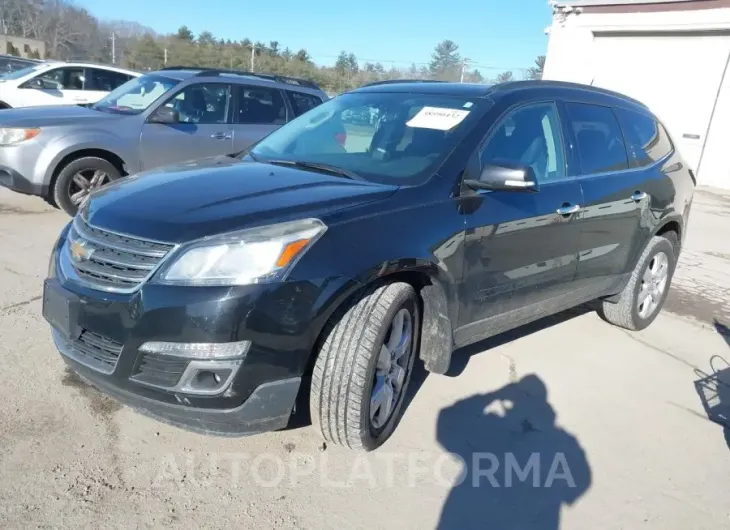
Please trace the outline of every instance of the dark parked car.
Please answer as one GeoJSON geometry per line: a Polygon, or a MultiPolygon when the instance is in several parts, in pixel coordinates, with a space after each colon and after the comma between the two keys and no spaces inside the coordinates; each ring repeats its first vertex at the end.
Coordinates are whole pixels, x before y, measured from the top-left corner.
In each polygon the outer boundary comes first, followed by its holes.
{"type": "Polygon", "coordinates": [[[0,77],[5,74],[14,72],[15,71],[42,63],[43,61],[35,59],[30,59],[7,55],[0,55],[0,77]]]}
{"type": "Polygon", "coordinates": [[[643,104],[593,87],[551,82],[516,82],[492,87],[434,83],[388,84],[363,88],[330,100],[279,129],[238,157],[219,157],[135,176],[93,193],[55,243],[42,305],[58,349],[71,368],[108,394],[159,419],[205,433],[238,434],[285,428],[299,395],[309,392],[312,421],[328,441],[370,451],[385,441],[396,427],[416,355],[432,373],[446,373],[455,349],[597,298],[606,321],[637,331],[654,321],[665,299],[685,234],[694,188],[693,175],[660,122],[643,104]],[[372,126],[341,138],[342,113],[366,107],[380,118],[372,126]]]}

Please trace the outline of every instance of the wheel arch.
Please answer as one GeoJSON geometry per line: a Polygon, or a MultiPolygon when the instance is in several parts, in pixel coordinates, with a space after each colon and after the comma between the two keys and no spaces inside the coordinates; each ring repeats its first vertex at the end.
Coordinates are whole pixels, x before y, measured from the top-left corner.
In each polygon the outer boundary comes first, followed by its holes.
{"type": "MultiPolygon", "coordinates": [[[[391,264],[386,263],[365,273],[344,292],[338,293],[338,301],[332,305],[321,325],[314,346],[315,352],[324,340],[328,322],[356,296],[376,283],[387,283],[402,282],[410,284],[416,292],[421,303],[422,322],[419,355],[430,373],[445,374],[449,368],[453,346],[453,329],[449,311],[453,305],[449,301],[451,291],[438,266],[432,263],[415,260],[406,260],[412,263],[411,266],[394,269],[391,264]]],[[[307,372],[310,373],[317,356],[312,354],[307,372]]]]}
{"type": "Polygon", "coordinates": [[[97,148],[87,148],[70,152],[61,158],[55,166],[53,170],[50,186],[52,187],[58,175],[67,165],[75,160],[86,157],[93,157],[105,159],[117,168],[122,175],[126,175],[125,164],[124,160],[117,154],[105,149],[97,148]]]}
{"type": "Polygon", "coordinates": [[[683,240],[683,226],[681,217],[672,217],[664,220],[657,228],[651,236],[662,236],[669,232],[675,232],[677,235],[676,247],[677,253],[681,249],[683,240]]]}

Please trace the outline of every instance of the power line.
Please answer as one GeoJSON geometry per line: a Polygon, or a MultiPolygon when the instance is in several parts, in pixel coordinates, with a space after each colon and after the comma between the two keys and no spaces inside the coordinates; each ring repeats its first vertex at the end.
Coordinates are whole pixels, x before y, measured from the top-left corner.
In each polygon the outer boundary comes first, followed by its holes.
{"type": "MultiPolygon", "coordinates": [[[[356,56],[358,63],[377,63],[393,65],[399,64],[421,66],[429,66],[431,62],[426,62],[402,60],[388,59],[362,58],[356,56]]],[[[493,70],[506,71],[519,70],[526,71],[530,69],[530,67],[499,66],[491,64],[479,63],[467,59],[468,65],[471,68],[475,68],[487,70],[493,70]]],[[[338,59],[340,55],[329,55],[311,54],[310,52],[310,56],[313,60],[324,59],[338,59]]],[[[459,64],[463,64],[461,60],[459,64]]]]}

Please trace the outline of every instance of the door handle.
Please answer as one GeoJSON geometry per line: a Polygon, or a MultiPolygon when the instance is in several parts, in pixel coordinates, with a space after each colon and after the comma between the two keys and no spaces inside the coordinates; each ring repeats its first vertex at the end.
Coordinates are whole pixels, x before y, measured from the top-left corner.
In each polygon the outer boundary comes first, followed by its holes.
{"type": "Polygon", "coordinates": [[[579,205],[564,205],[557,209],[557,213],[560,215],[565,216],[571,215],[577,213],[582,209],[579,205]]]}
{"type": "Polygon", "coordinates": [[[233,138],[231,134],[224,133],[222,132],[217,132],[219,133],[215,133],[211,134],[211,138],[219,140],[229,139],[233,138]]]}
{"type": "Polygon", "coordinates": [[[647,197],[649,195],[645,192],[636,191],[631,197],[633,201],[637,202],[641,201],[647,197]]]}

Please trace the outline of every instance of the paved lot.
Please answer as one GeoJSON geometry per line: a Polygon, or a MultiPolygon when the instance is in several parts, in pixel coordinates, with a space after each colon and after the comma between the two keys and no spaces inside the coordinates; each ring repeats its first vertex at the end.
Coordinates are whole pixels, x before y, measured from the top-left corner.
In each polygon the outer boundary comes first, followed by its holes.
{"type": "MultiPolygon", "coordinates": [[[[510,522],[522,528],[610,529],[621,528],[694,529],[730,527],[730,451],[722,428],[708,420],[694,383],[710,372],[710,357],[718,370],[730,356],[730,336],[719,333],[730,326],[730,196],[701,190],[697,194],[685,252],[665,311],[648,331],[634,334],[606,325],[592,312],[575,310],[460,353],[452,377],[419,375],[413,397],[395,437],[381,450],[363,457],[334,447],[324,448],[309,426],[243,439],[207,438],[162,425],[119,406],[90,389],[66,372],[52,345],[49,330],[41,319],[40,294],[50,247],[66,217],[37,200],[0,191],[0,362],[4,372],[0,386],[0,528],[96,525],[101,527],[376,528],[508,528],[510,522]]],[[[721,412],[714,395],[709,397],[710,413],[721,412]]],[[[717,383],[709,377],[699,385],[711,392],[717,383]]]]}

